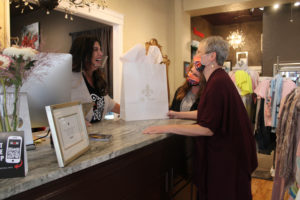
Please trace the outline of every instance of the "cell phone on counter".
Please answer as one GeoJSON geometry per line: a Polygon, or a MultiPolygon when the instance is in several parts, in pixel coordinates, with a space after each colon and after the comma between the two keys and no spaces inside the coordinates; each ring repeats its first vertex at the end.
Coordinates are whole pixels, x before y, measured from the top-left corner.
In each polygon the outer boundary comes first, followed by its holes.
{"type": "Polygon", "coordinates": [[[21,159],[22,141],[22,137],[20,136],[9,136],[7,140],[6,157],[5,159],[6,163],[19,163],[21,159]]]}

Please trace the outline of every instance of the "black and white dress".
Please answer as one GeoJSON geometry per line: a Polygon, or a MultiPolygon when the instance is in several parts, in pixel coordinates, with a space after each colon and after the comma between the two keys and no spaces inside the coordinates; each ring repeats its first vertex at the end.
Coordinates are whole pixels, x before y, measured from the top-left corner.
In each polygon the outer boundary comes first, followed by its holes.
{"type": "Polygon", "coordinates": [[[91,110],[85,117],[86,120],[92,122],[98,122],[102,120],[107,112],[110,112],[114,107],[116,103],[116,102],[107,95],[103,96],[101,96],[99,92],[89,85],[82,74],[83,73],[79,73],[73,72],[72,75],[72,86],[71,97],[71,101],[78,101],[82,103],[87,103],[92,102],[94,103],[93,110],[91,108],[91,110]]]}
{"type": "Polygon", "coordinates": [[[93,109],[93,114],[92,118],[90,122],[92,123],[96,122],[101,121],[104,109],[105,102],[104,100],[104,96],[99,94],[101,93],[89,84],[85,77],[84,78],[84,79],[88,89],[91,96],[92,101],[94,102],[93,109]]]}

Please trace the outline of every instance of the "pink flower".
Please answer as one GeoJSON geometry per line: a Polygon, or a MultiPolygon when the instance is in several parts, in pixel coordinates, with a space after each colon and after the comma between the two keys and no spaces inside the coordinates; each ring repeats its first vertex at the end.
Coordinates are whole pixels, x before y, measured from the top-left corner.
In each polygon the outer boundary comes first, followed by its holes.
{"type": "Polygon", "coordinates": [[[0,54],[0,70],[7,70],[11,64],[12,62],[11,58],[9,56],[3,55],[0,54]]]}

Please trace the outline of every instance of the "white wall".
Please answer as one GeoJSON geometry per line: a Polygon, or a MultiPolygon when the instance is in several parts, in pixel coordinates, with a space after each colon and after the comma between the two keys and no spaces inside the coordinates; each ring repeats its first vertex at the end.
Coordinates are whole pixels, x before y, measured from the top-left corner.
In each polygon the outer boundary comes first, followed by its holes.
{"type": "Polygon", "coordinates": [[[144,44],[144,43],[152,38],[156,38],[161,46],[163,53],[168,55],[171,62],[169,68],[169,77],[170,99],[172,99],[175,91],[178,86],[182,84],[184,80],[183,75],[183,61],[190,61],[190,50],[189,46],[190,36],[190,16],[183,11],[182,0],[118,0],[110,0],[108,3],[109,8],[124,15],[123,50],[125,52],[138,43],[144,44]]]}
{"type": "Polygon", "coordinates": [[[171,22],[175,25],[172,31],[174,34],[171,43],[174,55],[173,63],[169,70],[170,93],[170,99],[172,99],[177,88],[184,83],[183,63],[185,61],[191,61],[191,52],[190,54],[191,49],[190,45],[191,37],[190,26],[191,28],[190,21],[190,15],[183,11],[183,5],[181,0],[175,0],[173,3],[173,16],[171,16],[171,22]]]}
{"type": "Polygon", "coordinates": [[[115,11],[124,15],[123,47],[124,53],[138,43],[144,44],[144,43],[152,38],[156,38],[163,48],[163,52],[167,52],[169,47],[168,41],[169,33],[168,27],[169,23],[169,13],[173,11],[169,7],[169,3],[173,0],[109,0],[108,3],[109,8],[115,11]]]}

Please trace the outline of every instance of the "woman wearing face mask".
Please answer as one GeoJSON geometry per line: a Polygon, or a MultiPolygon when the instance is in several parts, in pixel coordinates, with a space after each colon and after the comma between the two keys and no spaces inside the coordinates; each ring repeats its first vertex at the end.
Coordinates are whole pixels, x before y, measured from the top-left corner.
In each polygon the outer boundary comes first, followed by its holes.
{"type": "Polygon", "coordinates": [[[104,56],[101,50],[100,42],[95,37],[87,36],[80,36],[73,41],[70,51],[73,57],[72,78],[72,82],[71,101],[79,101],[82,103],[93,103],[93,107],[87,115],[86,118],[86,125],[92,125],[89,123],[99,122],[103,119],[106,113],[111,111],[120,114],[120,105],[111,99],[107,94],[107,84],[103,77],[103,72],[99,69],[102,64],[104,56]]]}
{"type": "Polygon", "coordinates": [[[169,118],[191,119],[196,120],[197,116],[197,109],[200,98],[201,95],[205,87],[206,83],[205,77],[204,76],[202,72],[203,67],[200,61],[202,59],[196,55],[193,60],[193,63],[191,64],[191,68],[187,76],[185,83],[180,87],[179,87],[175,93],[174,98],[172,104],[168,113],[169,118]]]}
{"type": "Polygon", "coordinates": [[[251,174],[257,166],[257,161],[256,146],[249,118],[241,98],[234,84],[228,75],[222,68],[223,64],[227,57],[229,49],[228,43],[220,37],[216,36],[211,36],[201,41],[198,48],[197,55],[201,58],[201,62],[205,67],[201,67],[206,80],[206,85],[201,97],[198,107],[197,118],[197,123],[188,125],[170,125],[150,127],[143,131],[147,134],[172,133],[181,135],[196,136],[196,165],[194,179],[198,189],[198,199],[209,200],[218,200],[222,199],[239,200],[252,200],[251,187],[251,174]]]}
{"type": "Polygon", "coordinates": [[[205,79],[203,75],[199,72],[195,68],[194,64],[191,64],[189,73],[187,75],[186,80],[183,85],[179,87],[175,93],[170,109],[170,110],[175,111],[181,112],[184,111],[190,111],[197,110],[198,104],[200,97],[201,94],[205,86],[205,79]]]}

